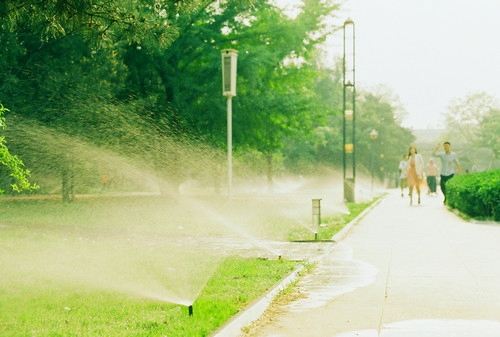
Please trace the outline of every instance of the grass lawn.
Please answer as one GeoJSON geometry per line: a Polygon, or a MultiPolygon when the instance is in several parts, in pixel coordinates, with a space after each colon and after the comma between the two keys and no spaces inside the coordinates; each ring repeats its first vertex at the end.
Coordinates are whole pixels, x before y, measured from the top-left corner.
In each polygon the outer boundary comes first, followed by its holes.
{"type": "Polygon", "coordinates": [[[322,219],[316,238],[314,236],[311,232],[302,228],[290,232],[288,238],[290,241],[309,240],[329,240],[337,233],[341,230],[351,221],[367,208],[374,203],[377,199],[368,202],[360,203],[346,203],[350,213],[326,217],[322,219]]]}
{"type": "MultiPolygon", "coordinates": [[[[78,200],[70,204],[63,204],[56,200],[1,200],[2,214],[0,222],[0,336],[207,336],[294,270],[301,262],[255,257],[244,257],[224,251],[221,255],[217,247],[207,245],[207,238],[225,238],[227,227],[219,227],[214,224],[225,221],[221,216],[222,212],[197,214],[186,211],[186,206],[167,200],[152,198],[111,198],[78,200]],[[194,315],[188,316],[189,304],[193,305],[194,315]],[[145,296],[142,287],[152,290],[145,296]]],[[[370,204],[348,204],[350,214],[323,219],[318,238],[330,238],[370,204]]],[[[298,238],[311,235],[294,226],[286,228],[288,238],[298,238]]],[[[282,227],[267,224],[266,228],[275,227],[282,227]]],[[[261,228],[254,231],[262,233],[261,228]]]]}
{"type": "Polygon", "coordinates": [[[77,288],[56,283],[34,283],[28,286],[17,286],[13,284],[2,284],[0,292],[0,336],[185,336],[207,336],[214,330],[243,308],[258,295],[262,294],[295,268],[297,262],[229,257],[221,264],[193,304],[193,316],[189,316],[186,306],[133,297],[114,292],[81,287],[77,288]]]}

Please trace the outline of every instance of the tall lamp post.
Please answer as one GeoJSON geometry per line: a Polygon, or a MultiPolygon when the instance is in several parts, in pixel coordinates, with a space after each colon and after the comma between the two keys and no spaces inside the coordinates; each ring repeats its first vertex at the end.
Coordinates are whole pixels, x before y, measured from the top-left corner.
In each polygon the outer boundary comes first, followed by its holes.
{"type": "Polygon", "coordinates": [[[348,202],[355,202],[355,173],[356,168],[355,157],[355,98],[356,94],[355,87],[355,24],[349,17],[344,23],[343,28],[343,118],[343,175],[344,199],[348,202]]]}
{"type": "Polygon", "coordinates": [[[227,153],[228,161],[228,194],[230,201],[232,197],[232,97],[236,96],[236,84],[237,62],[237,51],[233,49],[226,49],[222,51],[222,94],[227,97],[227,147],[228,155],[227,153]]]}
{"type": "Polygon", "coordinates": [[[372,141],[371,144],[371,153],[372,151],[371,158],[371,190],[373,194],[374,186],[374,151],[374,144],[376,140],[378,137],[378,133],[374,128],[370,133],[370,137],[372,141]]]}

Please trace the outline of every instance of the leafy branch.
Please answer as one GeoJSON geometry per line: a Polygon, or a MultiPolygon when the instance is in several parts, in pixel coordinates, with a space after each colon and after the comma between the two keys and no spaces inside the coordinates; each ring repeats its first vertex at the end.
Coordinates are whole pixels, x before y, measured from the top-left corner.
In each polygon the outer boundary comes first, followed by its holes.
{"type": "MultiPolygon", "coordinates": [[[[10,185],[13,190],[19,193],[22,191],[33,191],[38,189],[40,187],[35,184],[30,183],[29,179],[30,175],[30,171],[24,168],[24,163],[16,156],[11,154],[8,149],[6,145],[6,141],[4,137],[0,136],[0,164],[5,166],[11,171],[10,176],[14,178],[16,182],[10,185]]],[[[9,110],[0,103],[0,128],[5,128],[5,119],[4,114],[9,110]]],[[[0,194],[4,194],[4,191],[0,189],[0,194]]]]}

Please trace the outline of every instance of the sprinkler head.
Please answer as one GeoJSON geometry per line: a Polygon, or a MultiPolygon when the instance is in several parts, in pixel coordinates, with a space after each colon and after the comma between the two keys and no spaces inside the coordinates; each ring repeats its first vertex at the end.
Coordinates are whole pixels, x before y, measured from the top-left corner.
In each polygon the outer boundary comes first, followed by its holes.
{"type": "Polygon", "coordinates": [[[191,318],[193,315],[193,305],[189,305],[191,306],[188,306],[188,313],[191,318]]]}
{"type": "Polygon", "coordinates": [[[280,254],[278,257],[278,260],[282,260],[282,256],[280,254]]]}
{"type": "Polygon", "coordinates": [[[318,232],[315,232],[314,235],[315,240],[318,240],[318,232]]]}

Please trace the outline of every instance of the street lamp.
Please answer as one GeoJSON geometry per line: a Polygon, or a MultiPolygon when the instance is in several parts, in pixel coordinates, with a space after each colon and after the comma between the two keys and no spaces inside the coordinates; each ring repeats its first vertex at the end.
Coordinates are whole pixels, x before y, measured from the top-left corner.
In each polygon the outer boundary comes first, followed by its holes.
{"type": "Polygon", "coordinates": [[[222,51],[222,94],[227,97],[227,129],[228,173],[228,194],[230,201],[232,196],[232,97],[236,96],[236,84],[237,62],[237,51],[233,49],[226,49],[222,51]]]}
{"type": "Polygon", "coordinates": [[[370,133],[370,137],[372,141],[371,144],[372,159],[371,162],[371,190],[373,194],[374,186],[374,144],[378,137],[378,133],[374,128],[370,133]]]}
{"type": "Polygon", "coordinates": [[[355,29],[354,22],[349,18],[344,22],[343,29],[343,120],[343,172],[344,200],[351,202],[355,202],[355,150],[355,98],[356,94],[355,89],[355,29]]]}

